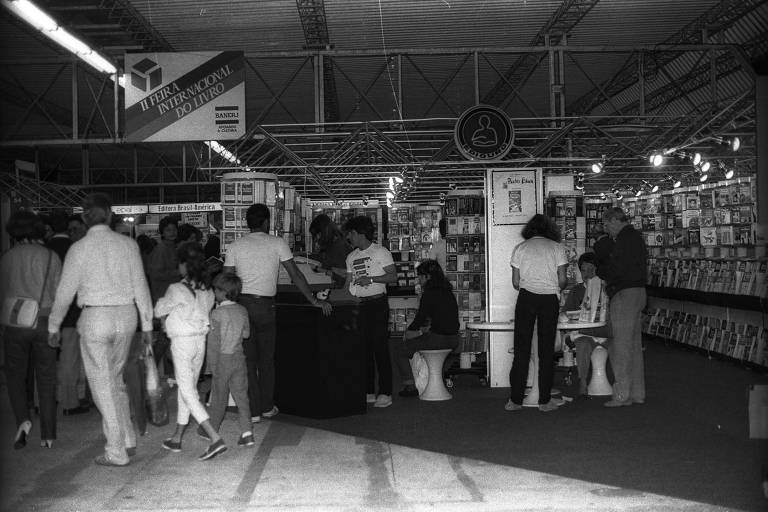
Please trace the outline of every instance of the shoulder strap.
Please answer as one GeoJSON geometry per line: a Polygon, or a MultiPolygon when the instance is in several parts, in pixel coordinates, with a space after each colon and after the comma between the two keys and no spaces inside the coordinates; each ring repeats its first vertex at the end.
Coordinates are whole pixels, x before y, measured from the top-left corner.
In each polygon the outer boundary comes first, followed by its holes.
{"type": "Polygon", "coordinates": [[[49,275],[51,260],[51,255],[52,251],[49,249],[47,249],[48,254],[48,258],[47,262],[45,275],[42,287],[40,294],[40,297],[38,301],[38,306],[41,307],[44,294],[47,283],[47,280],[49,275]]]}
{"type": "Polygon", "coordinates": [[[183,280],[179,282],[181,282],[196,298],[196,293],[194,288],[187,282],[183,280]]]}

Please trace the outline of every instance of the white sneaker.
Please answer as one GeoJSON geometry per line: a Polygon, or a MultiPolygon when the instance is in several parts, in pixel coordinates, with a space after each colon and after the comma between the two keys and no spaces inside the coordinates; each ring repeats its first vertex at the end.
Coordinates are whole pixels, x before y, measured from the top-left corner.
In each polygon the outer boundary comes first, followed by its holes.
{"type": "Polygon", "coordinates": [[[369,403],[375,403],[376,401],[376,394],[371,393],[367,393],[369,394],[366,394],[366,402],[369,403]]]}
{"type": "Polygon", "coordinates": [[[374,403],[374,407],[384,408],[392,405],[392,399],[390,395],[379,394],[376,398],[374,403]]]}
{"type": "Polygon", "coordinates": [[[273,407],[270,411],[264,412],[263,411],[262,416],[267,418],[271,418],[275,416],[279,413],[279,409],[275,406],[273,406],[273,407]]]}

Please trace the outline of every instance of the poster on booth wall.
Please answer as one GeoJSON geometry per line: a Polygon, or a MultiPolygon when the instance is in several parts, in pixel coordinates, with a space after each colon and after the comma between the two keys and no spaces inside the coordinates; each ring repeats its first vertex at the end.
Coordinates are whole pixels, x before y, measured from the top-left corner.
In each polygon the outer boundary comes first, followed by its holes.
{"type": "Polygon", "coordinates": [[[538,199],[537,180],[535,171],[522,170],[514,171],[495,171],[491,171],[491,191],[492,225],[506,225],[525,224],[538,211],[538,199]]]}
{"type": "Polygon", "coordinates": [[[240,138],[245,133],[245,82],[244,53],[239,51],[217,52],[147,53],[125,53],[125,103],[126,141],[131,142],[211,140],[227,140],[240,138]]]}

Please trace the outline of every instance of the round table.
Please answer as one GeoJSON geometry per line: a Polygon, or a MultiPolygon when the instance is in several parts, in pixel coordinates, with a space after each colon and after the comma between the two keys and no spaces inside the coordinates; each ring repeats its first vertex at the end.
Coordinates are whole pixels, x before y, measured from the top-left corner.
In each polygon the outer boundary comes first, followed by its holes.
{"type": "MultiPolygon", "coordinates": [[[[529,380],[532,380],[531,385],[531,389],[523,401],[523,406],[528,407],[538,407],[539,403],[538,368],[538,354],[537,343],[532,342],[531,351],[531,356],[529,368],[529,380]]],[[[465,326],[470,329],[492,332],[514,331],[514,321],[507,322],[470,322],[465,326]]],[[[558,322],[557,327],[560,330],[577,330],[604,326],[606,322],[591,322],[570,321],[566,322],[558,322]]]]}

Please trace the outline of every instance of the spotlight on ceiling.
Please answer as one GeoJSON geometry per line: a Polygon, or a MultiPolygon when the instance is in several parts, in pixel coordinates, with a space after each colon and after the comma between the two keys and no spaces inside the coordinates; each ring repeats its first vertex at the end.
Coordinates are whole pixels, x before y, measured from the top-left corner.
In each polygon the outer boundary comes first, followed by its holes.
{"type": "Polygon", "coordinates": [[[364,197],[363,195],[362,202],[363,206],[367,206],[369,202],[369,196],[365,195],[364,197]]]}
{"type": "Polygon", "coordinates": [[[394,192],[395,190],[395,183],[394,178],[390,176],[388,180],[389,188],[390,191],[394,192]]]}
{"type": "Polygon", "coordinates": [[[604,168],[604,163],[602,162],[596,162],[591,165],[591,170],[592,172],[597,174],[602,172],[604,168]]]}
{"type": "Polygon", "coordinates": [[[724,175],[726,179],[732,179],[735,173],[734,169],[733,168],[729,168],[725,171],[724,175]]]}
{"type": "Polygon", "coordinates": [[[599,196],[602,200],[606,200],[607,199],[607,195],[603,192],[602,191],[599,195],[599,196]]]}
{"type": "Polygon", "coordinates": [[[709,162],[705,161],[700,165],[701,172],[706,174],[709,170],[711,166],[711,165],[709,162]]]}
{"type": "Polygon", "coordinates": [[[701,173],[701,175],[699,177],[699,181],[702,183],[706,182],[708,178],[708,174],[706,173],[701,173]]]}
{"type": "Polygon", "coordinates": [[[613,194],[615,195],[616,199],[620,199],[619,200],[623,198],[623,194],[621,192],[617,187],[614,187],[612,190],[613,194]]]}
{"type": "Polygon", "coordinates": [[[648,181],[646,180],[642,180],[643,188],[647,190],[651,193],[656,193],[659,189],[659,185],[657,184],[652,184],[648,181]]]}
{"type": "Polygon", "coordinates": [[[692,161],[693,165],[698,165],[700,164],[702,160],[702,155],[699,153],[697,152],[693,154],[692,161]]]}
{"type": "Polygon", "coordinates": [[[674,189],[681,187],[682,183],[682,181],[680,178],[676,178],[672,180],[672,184],[674,189]]]}
{"type": "Polygon", "coordinates": [[[737,135],[732,138],[726,138],[714,136],[713,140],[720,144],[729,146],[729,147],[734,153],[740,149],[741,143],[740,139],[737,135]]]}
{"type": "Polygon", "coordinates": [[[636,189],[633,187],[628,187],[628,191],[634,195],[636,197],[640,197],[644,192],[643,188],[641,187],[640,187],[636,189]]]}
{"type": "Polygon", "coordinates": [[[663,164],[664,160],[664,156],[662,152],[653,152],[649,157],[649,162],[655,167],[659,167],[663,164]]]}
{"type": "Polygon", "coordinates": [[[394,180],[397,184],[401,184],[405,181],[404,180],[402,176],[396,176],[395,175],[394,180]]]}
{"type": "Polygon", "coordinates": [[[394,199],[395,195],[394,192],[390,191],[387,191],[385,194],[386,198],[389,200],[394,199]]]}

